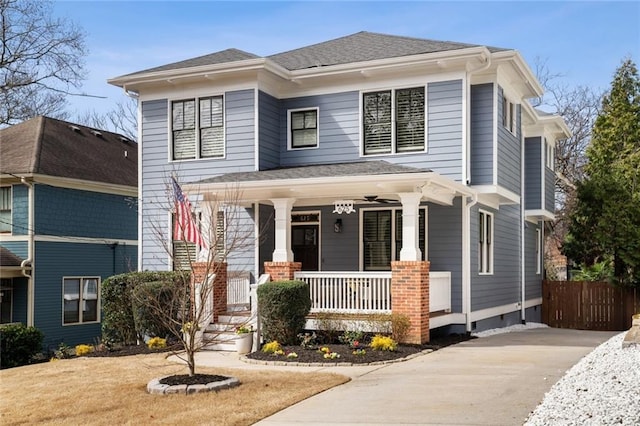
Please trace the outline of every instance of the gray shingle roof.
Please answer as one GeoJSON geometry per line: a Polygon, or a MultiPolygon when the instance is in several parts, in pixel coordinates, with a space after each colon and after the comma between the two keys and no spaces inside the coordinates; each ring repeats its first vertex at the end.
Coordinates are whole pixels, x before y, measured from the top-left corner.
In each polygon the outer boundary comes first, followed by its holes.
{"type": "Polygon", "coordinates": [[[0,246],[0,266],[5,267],[13,267],[20,266],[23,259],[22,259],[9,250],[5,248],[0,246]]]}
{"type": "Polygon", "coordinates": [[[38,174],[137,187],[137,144],[119,134],[91,128],[43,116],[40,116],[0,130],[0,173],[23,174],[38,174]]]}
{"type": "MultiPolygon", "coordinates": [[[[363,31],[354,34],[288,51],[266,57],[290,71],[310,68],[375,60],[477,47],[482,45],[424,39],[375,33],[363,31]]],[[[121,76],[126,77],[153,72],[174,70],[206,65],[212,65],[259,58],[259,56],[233,48],[214,53],[148,69],[121,76]]],[[[511,50],[486,46],[492,52],[507,50],[511,50]]]]}
{"type": "MultiPolygon", "coordinates": [[[[445,41],[440,41],[374,33],[362,31],[351,35],[285,52],[267,57],[290,71],[309,68],[383,59],[455,50],[481,46],[477,45],[445,41]]],[[[489,47],[489,51],[506,50],[497,48],[489,47]]]]}
{"type": "Polygon", "coordinates": [[[160,66],[133,73],[127,75],[133,75],[137,74],[188,68],[206,65],[211,65],[261,58],[258,56],[235,48],[231,48],[225,50],[197,57],[160,66]]]}
{"type": "Polygon", "coordinates": [[[360,176],[392,174],[407,173],[417,173],[430,172],[431,170],[398,165],[393,164],[385,161],[365,161],[361,162],[343,163],[276,168],[262,171],[229,173],[222,175],[202,180],[196,183],[204,184],[207,183],[221,183],[250,182],[270,180],[301,179],[307,179],[325,177],[337,177],[360,176]]]}

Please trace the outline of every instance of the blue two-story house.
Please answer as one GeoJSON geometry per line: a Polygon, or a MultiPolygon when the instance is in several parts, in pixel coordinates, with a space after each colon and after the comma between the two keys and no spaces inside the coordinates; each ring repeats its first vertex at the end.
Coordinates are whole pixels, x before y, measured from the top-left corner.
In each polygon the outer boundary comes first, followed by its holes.
{"type": "MultiPolygon", "coordinates": [[[[170,256],[156,237],[159,223],[171,241],[171,213],[166,207],[167,176],[177,174],[198,211],[204,211],[232,189],[239,214],[234,219],[253,233],[254,245],[228,255],[227,268],[275,278],[300,278],[310,283],[314,311],[357,315],[384,311],[409,315],[412,327],[408,340],[419,344],[429,340],[430,332],[464,332],[540,320],[544,222],[554,217],[554,145],[570,133],[561,118],[536,111],[526,100],[542,95],[542,88],[517,50],[362,32],[266,57],[231,49],[118,77],[108,81],[139,97],[139,145],[141,160],[140,269],[171,270],[181,255],[170,256]]],[[[202,224],[205,235],[228,226],[218,213],[202,224]]],[[[206,254],[205,248],[192,247],[193,251],[206,254]]]]}
{"type": "Polygon", "coordinates": [[[45,349],[56,349],[60,343],[71,345],[94,342],[101,337],[101,283],[109,276],[137,269],[137,145],[122,135],[41,116],[0,130],[0,207],[1,323],[19,322],[39,328],[44,334],[45,349]]]}

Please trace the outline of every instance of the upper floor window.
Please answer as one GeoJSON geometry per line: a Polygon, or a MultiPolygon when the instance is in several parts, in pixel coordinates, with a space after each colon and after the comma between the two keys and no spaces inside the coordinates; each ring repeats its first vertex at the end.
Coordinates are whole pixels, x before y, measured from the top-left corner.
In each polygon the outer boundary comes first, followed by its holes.
{"type": "Polygon", "coordinates": [[[12,230],[12,205],[11,186],[5,187],[0,187],[0,233],[10,233],[12,230]]]}
{"type": "Polygon", "coordinates": [[[553,144],[545,143],[546,149],[546,167],[552,170],[554,169],[554,163],[555,157],[554,148],[553,144]]]}
{"type": "Polygon", "coordinates": [[[99,294],[100,278],[96,277],[73,277],[73,278],[63,278],[63,324],[75,324],[99,321],[98,316],[98,298],[99,294]]]}
{"type": "Polygon", "coordinates": [[[293,110],[289,111],[290,149],[308,148],[314,148],[318,146],[318,108],[313,108],[315,109],[293,110]]]}
{"type": "Polygon", "coordinates": [[[503,108],[502,123],[504,127],[512,133],[515,134],[516,125],[515,122],[516,115],[515,112],[515,104],[510,101],[506,96],[503,96],[503,102],[502,100],[503,108]]]}
{"type": "Polygon", "coordinates": [[[536,274],[540,274],[541,273],[542,265],[541,266],[542,261],[541,252],[542,242],[541,231],[540,229],[536,229],[536,246],[535,250],[536,262],[536,274]]]}
{"type": "Polygon", "coordinates": [[[176,160],[224,157],[224,141],[223,96],[213,96],[204,98],[175,101],[171,102],[172,114],[172,159],[176,160]]]}
{"type": "Polygon", "coordinates": [[[483,211],[479,211],[479,233],[478,256],[479,273],[484,274],[489,274],[493,273],[493,214],[483,211]]]}
{"type": "Polygon", "coordinates": [[[418,151],[423,151],[425,147],[425,92],[424,87],[411,88],[365,93],[363,97],[363,134],[364,146],[363,151],[365,155],[378,154],[387,154],[418,151]]]}

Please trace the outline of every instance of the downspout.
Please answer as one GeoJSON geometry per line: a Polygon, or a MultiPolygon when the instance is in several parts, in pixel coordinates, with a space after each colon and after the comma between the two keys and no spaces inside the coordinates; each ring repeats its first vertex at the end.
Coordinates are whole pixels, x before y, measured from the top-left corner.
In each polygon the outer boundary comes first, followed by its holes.
{"type": "MultiPolygon", "coordinates": [[[[463,209],[463,251],[462,255],[463,269],[463,301],[462,306],[466,324],[466,332],[472,332],[471,309],[471,229],[470,223],[471,217],[471,210],[478,202],[478,195],[474,190],[470,204],[467,200],[467,196],[463,197],[464,202],[463,209]]],[[[485,63],[477,68],[467,72],[467,82],[469,87],[468,94],[469,99],[468,106],[469,110],[467,116],[467,140],[468,140],[466,148],[467,154],[467,164],[463,167],[468,168],[469,172],[466,177],[467,181],[466,184],[470,186],[471,178],[470,168],[471,166],[471,102],[471,83],[470,78],[472,74],[482,72],[490,68],[492,63],[491,58],[491,54],[487,49],[483,56],[485,63]]]]}
{"type": "MultiPolygon", "coordinates": [[[[526,325],[526,308],[525,304],[526,294],[526,279],[525,264],[526,260],[525,251],[525,242],[524,242],[526,222],[525,221],[525,181],[525,175],[524,171],[525,167],[525,139],[521,123],[521,177],[520,200],[520,207],[521,223],[520,230],[521,260],[520,264],[521,272],[521,290],[520,288],[521,296],[521,323],[526,325]]],[[[522,124],[522,117],[520,121],[522,124]]]]}
{"type": "Polygon", "coordinates": [[[28,237],[27,258],[22,261],[20,266],[21,268],[22,275],[27,278],[27,326],[34,326],[35,295],[34,291],[33,278],[34,238],[34,191],[33,184],[29,183],[24,177],[21,177],[21,183],[28,187],[28,222],[27,229],[28,237]]]}

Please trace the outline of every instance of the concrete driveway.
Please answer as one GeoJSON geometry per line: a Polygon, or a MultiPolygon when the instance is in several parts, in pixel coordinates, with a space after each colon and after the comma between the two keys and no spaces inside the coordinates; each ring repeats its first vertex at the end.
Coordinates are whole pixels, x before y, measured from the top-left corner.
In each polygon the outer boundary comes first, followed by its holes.
{"type": "Polygon", "coordinates": [[[330,424],[353,425],[373,424],[398,425],[522,425],[554,383],[560,379],[568,369],[597,346],[618,333],[541,328],[497,335],[468,341],[404,362],[387,365],[365,371],[350,382],[296,404],[256,424],[259,425],[323,425],[330,424]]]}

